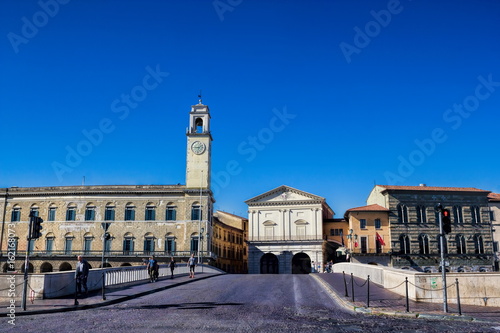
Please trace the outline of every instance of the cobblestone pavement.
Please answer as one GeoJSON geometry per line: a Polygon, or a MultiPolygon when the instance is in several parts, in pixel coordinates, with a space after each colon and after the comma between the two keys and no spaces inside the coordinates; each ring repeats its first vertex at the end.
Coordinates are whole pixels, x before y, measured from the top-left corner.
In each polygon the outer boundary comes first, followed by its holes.
{"type": "MultiPolygon", "coordinates": [[[[181,284],[171,288],[160,287],[162,281],[158,282],[159,291],[138,297],[131,297],[120,303],[81,311],[24,316],[17,318],[15,327],[11,327],[12,331],[35,332],[52,332],[74,330],[77,323],[77,332],[93,332],[97,331],[116,332],[310,332],[485,332],[499,332],[500,324],[467,320],[456,320],[450,315],[449,319],[435,318],[422,318],[389,316],[384,314],[368,315],[349,310],[323,285],[318,283],[318,276],[306,275],[219,275],[206,279],[191,279],[189,283],[181,284]]],[[[190,280],[186,277],[179,278],[178,282],[190,280]]],[[[129,294],[130,290],[123,290],[122,294],[129,294]]]]}

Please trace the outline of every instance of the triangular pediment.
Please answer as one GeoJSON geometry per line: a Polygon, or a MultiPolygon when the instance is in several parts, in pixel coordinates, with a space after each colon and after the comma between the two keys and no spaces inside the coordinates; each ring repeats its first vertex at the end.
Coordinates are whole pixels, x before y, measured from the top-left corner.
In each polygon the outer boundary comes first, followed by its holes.
{"type": "Polygon", "coordinates": [[[299,202],[304,203],[309,202],[313,203],[317,203],[324,202],[324,198],[302,191],[296,189],[285,185],[281,186],[250,199],[244,202],[248,205],[271,204],[280,204],[295,203],[299,202]]]}

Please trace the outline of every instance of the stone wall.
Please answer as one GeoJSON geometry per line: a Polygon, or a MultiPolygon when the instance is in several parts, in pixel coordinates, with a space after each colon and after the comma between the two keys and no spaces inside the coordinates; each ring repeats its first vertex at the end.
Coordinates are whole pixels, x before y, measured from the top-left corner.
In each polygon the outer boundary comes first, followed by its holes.
{"type": "MultiPolygon", "coordinates": [[[[366,279],[370,274],[370,281],[379,284],[388,289],[402,296],[406,296],[405,278],[408,278],[409,298],[416,301],[432,302],[437,303],[443,302],[442,283],[442,278],[441,274],[433,273],[422,273],[409,270],[403,270],[380,266],[350,263],[338,263],[333,266],[334,273],[340,273],[345,272],[346,275],[353,273],[354,276],[366,279]]],[[[457,279],[459,283],[460,297],[461,304],[465,304],[500,307],[500,273],[447,273],[446,278],[448,296],[448,303],[453,304],[457,304],[457,297],[455,283],[457,279]]]]}

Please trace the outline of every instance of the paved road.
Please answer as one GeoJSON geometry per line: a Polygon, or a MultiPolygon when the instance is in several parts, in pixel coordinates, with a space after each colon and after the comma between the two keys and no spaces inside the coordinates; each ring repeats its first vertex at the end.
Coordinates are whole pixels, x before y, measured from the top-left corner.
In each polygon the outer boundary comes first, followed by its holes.
{"type": "Polygon", "coordinates": [[[500,332],[493,324],[457,321],[434,321],[423,319],[397,318],[356,314],[341,308],[319,284],[310,275],[222,275],[216,277],[162,291],[111,306],[74,312],[27,316],[19,317],[12,330],[22,332],[96,332],[100,331],[113,332],[261,332],[380,332],[500,332]]]}

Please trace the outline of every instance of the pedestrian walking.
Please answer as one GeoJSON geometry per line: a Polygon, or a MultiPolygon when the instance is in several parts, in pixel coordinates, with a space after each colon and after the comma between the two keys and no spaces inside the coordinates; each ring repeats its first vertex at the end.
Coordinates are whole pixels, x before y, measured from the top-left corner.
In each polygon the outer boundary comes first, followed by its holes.
{"type": "Polygon", "coordinates": [[[191,254],[191,256],[188,260],[187,266],[188,266],[190,270],[190,274],[189,278],[194,278],[195,273],[196,259],[194,256],[194,254],[191,254]]]}
{"type": "Polygon", "coordinates": [[[171,257],[170,264],[169,262],[169,267],[171,271],[171,279],[175,278],[174,277],[174,270],[176,266],[176,262],[174,258],[175,257],[171,257]]]}
{"type": "Polygon", "coordinates": [[[150,282],[156,282],[158,278],[158,264],[154,256],[150,256],[149,259],[147,266],[148,271],[150,279],[150,282]]]}
{"type": "Polygon", "coordinates": [[[84,290],[86,295],[88,294],[87,281],[88,276],[89,272],[89,265],[87,261],[81,256],[77,257],[78,261],[76,266],[75,275],[76,285],[78,294],[82,294],[82,286],[84,290]]]}

